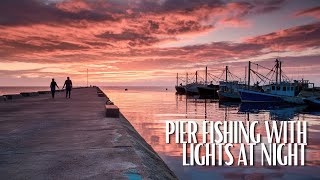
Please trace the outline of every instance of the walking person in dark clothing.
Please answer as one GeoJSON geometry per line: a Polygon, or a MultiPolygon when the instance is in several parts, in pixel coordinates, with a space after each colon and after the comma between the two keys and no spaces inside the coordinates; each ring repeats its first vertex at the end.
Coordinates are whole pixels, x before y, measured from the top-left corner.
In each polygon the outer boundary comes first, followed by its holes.
{"type": "Polygon", "coordinates": [[[54,99],[55,95],[55,92],[56,88],[55,90],[56,86],[59,90],[59,88],[57,84],[53,78],[52,81],[50,85],[52,98],[54,99]]]}
{"type": "Polygon", "coordinates": [[[62,89],[65,87],[66,87],[66,98],[68,98],[69,96],[69,99],[71,95],[72,83],[72,82],[68,76],[67,79],[68,80],[66,80],[62,89]]]}

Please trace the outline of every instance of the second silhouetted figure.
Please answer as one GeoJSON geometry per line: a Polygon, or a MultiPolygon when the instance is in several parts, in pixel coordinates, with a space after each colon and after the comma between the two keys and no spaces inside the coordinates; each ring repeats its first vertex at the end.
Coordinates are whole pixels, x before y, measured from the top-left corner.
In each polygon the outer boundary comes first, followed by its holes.
{"type": "Polygon", "coordinates": [[[66,87],[66,98],[68,98],[69,96],[69,99],[71,95],[72,83],[72,82],[68,76],[67,79],[64,84],[63,88],[66,87]]]}

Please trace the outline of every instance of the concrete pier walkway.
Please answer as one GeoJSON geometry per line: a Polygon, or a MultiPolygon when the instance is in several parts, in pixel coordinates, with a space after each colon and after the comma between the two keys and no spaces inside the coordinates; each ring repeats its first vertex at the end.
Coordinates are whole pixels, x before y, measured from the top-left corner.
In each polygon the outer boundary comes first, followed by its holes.
{"type": "Polygon", "coordinates": [[[27,97],[19,99],[0,102],[0,175],[1,179],[176,179],[176,177],[161,159],[154,151],[135,130],[127,120],[120,114],[120,118],[105,118],[105,107],[106,97],[98,97],[96,88],[73,89],[70,99],[66,99],[63,92],[57,93],[55,100],[51,99],[50,94],[40,94],[39,96],[27,97]]]}

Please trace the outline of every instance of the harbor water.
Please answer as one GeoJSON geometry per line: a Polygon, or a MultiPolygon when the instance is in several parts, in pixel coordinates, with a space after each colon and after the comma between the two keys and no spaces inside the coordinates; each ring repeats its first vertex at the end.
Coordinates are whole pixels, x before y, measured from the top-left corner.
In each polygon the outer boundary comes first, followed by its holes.
{"type": "Polygon", "coordinates": [[[18,87],[20,86],[13,87],[15,86],[11,87],[0,87],[0,96],[6,94],[18,94],[22,92],[31,92],[44,91],[48,91],[51,89],[48,87],[38,86],[40,87],[35,86],[31,87],[22,86],[18,87]]]}
{"type": "MultiPolygon", "coordinates": [[[[319,179],[320,157],[320,112],[310,111],[304,106],[290,106],[282,107],[265,104],[253,105],[249,104],[231,103],[220,103],[216,100],[208,99],[200,99],[196,97],[181,95],[176,95],[174,88],[158,87],[129,87],[127,92],[124,87],[103,87],[103,89],[117,106],[119,106],[121,111],[136,129],[162,158],[180,179],[188,180],[189,179],[291,179],[319,179]],[[182,166],[182,145],[173,143],[166,144],[165,139],[165,120],[193,120],[199,123],[205,119],[211,121],[241,121],[254,120],[262,123],[265,121],[281,121],[304,120],[308,122],[308,143],[306,155],[306,165],[302,167],[286,166],[260,166],[259,158],[255,158],[255,167],[247,166],[182,166]]],[[[265,136],[262,128],[257,128],[259,133],[265,136]]]]}

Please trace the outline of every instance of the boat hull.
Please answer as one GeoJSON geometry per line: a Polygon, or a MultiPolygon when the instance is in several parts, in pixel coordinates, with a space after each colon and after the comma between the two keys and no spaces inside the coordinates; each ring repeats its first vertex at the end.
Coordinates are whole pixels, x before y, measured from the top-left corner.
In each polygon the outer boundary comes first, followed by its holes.
{"type": "Polygon", "coordinates": [[[283,96],[285,97],[280,97],[282,98],[284,102],[294,104],[301,104],[299,105],[305,104],[304,99],[304,98],[296,96],[294,97],[289,97],[283,96]]]}
{"type": "Polygon", "coordinates": [[[193,95],[197,95],[199,94],[198,87],[205,87],[204,85],[198,84],[189,84],[185,86],[185,90],[186,94],[193,95]]]}
{"type": "Polygon", "coordinates": [[[219,88],[219,86],[215,86],[217,87],[196,87],[198,88],[198,92],[200,96],[207,97],[218,97],[217,91],[219,88]]]}
{"type": "Polygon", "coordinates": [[[319,100],[312,98],[308,98],[304,100],[307,105],[311,108],[320,109],[320,100],[319,100]]]}
{"type": "Polygon", "coordinates": [[[185,92],[185,87],[183,86],[175,86],[176,92],[180,94],[184,94],[185,92]]]}
{"type": "Polygon", "coordinates": [[[239,90],[240,97],[242,102],[259,102],[266,103],[264,102],[276,103],[280,103],[285,102],[280,96],[266,93],[253,91],[249,90],[245,90],[241,89],[243,90],[239,90]]]}
{"type": "Polygon", "coordinates": [[[234,92],[234,93],[225,92],[221,91],[217,91],[219,97],[219,101],[240,101],[240,97],[238,93],[234,92]]]}

